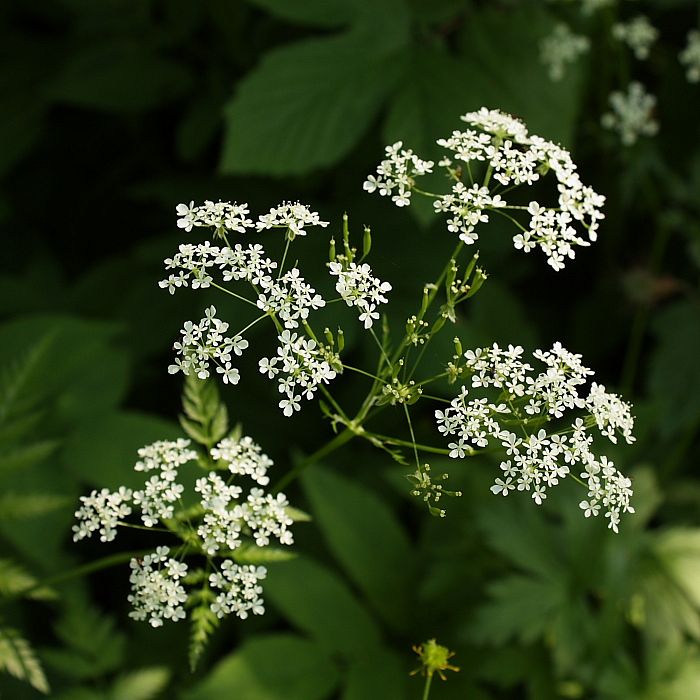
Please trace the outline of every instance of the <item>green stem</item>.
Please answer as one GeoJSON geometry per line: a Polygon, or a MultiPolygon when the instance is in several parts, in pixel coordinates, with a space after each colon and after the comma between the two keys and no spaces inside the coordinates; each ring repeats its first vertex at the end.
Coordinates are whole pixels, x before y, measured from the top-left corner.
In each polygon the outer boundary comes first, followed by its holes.
{"type": "Polygon", "coordinates": [[[430,692],[432,679],[433,674],[429,673],[426,676],[426,680],[422,697],[422,700],[428,700],[430,692]]]}
{"type": "Polygon", "coordinates": [[[257,304],[251,300],[227,289],[224,287],[212,281],[211,286],[219,290],[251,305],[257,308],[257,304]]]}
{"type": "Polygon", "coordinates": [[[289,471],[278,481],[273,490],[273,493],[277,493],[288,484],[298,477],[305,469],[327,456],[351,440],[356,436],[356,432],[346,427],[344,430],[320,448],[305,459],[300,462],[289,471]]]}
{"type": "Polygon", "coordinates": [[[450,450],[443,448],[416,443],[403,440],[393,437],[372,432],[372,433],[367,432],[366,435],[367,439],[376,438],[391,445],[401,446],[415,448],[421,451],[437,454],[445,455],[449,455],[450,450]]]}

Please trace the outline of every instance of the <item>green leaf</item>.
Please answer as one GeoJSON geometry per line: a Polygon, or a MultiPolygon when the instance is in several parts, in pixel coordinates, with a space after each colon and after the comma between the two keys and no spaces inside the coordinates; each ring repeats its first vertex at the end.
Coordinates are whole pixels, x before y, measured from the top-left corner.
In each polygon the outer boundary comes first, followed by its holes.
{"type": "Polygon", "coordinates": [[[143,42],[119,39],[87,45],[84,50],[71,57],[50,87],[50,95],[53,99],[84,107],[127,114],[136,113],[152,109],[177,97],[189,89],[191,82],[190,72],[180,65],[159,55],[143,42]]]}
{"type": "Polygon", "coordinates": [[[352,662],[346,673],[345,684],[341,700],[366,700],[370,698],[380,698],[384,700],[403,700],[408,697],[407,688],[408,674],[400,657],[394,652],[379,647],[371,657],[352,662]]]}
{"type": "Polygon", "coordinates": [[[551,33],[557,21],[547,11],[531,6],[512,8],[505,12],[498,8],[487,6],[471,14],[460,37],[460,54],[471,72],[468,86],[464,92],[464,111],[485,107],[502,109],[523,119],[531,132],[550,140],[571,146],[574,142],[586,63],[581,59],[568,68],[565,80],[555,84],[548,78],[545,66],[541,63],[537,47],[540,41],[551,33]]]}
{"type": "Polygon", "coordinates": [[[63,646],[43,650],[42,654],[45,661],[65,675],[79,680],[97,678],[116,669],[123,662],[126,640],[124,635],[116,630],[113,619],[103,615],[95,609],[79,603],[73,603],[64,616],[55,627],[57,635],[63,642],[63,646]]]}
{"type": "Polygon", "coordinates": [[[33,517],[54,511],[72,504],[66,496],[49,493],[17,493],[9,492],[0,495],[0,520],[15,520],[33,517]]]}
{"type": "Polygon", "coordinates": [[[358,11],[369,4],[367,0],[246,0],[256,6],[283,20],[299,24],[330,28],[342,26],[351,22],[357,17],[358,11]]]}
{"type": "Polygon", "coordinates": [[[405,39],[401,29],[404,17],[394,16],[394,33],[381,37],[376,27],[357,29],[340,36],[308,40],[269,51],[257,67],[239,84],[237,93],[226,107],[226,132],[221,167],[224,173],[280,175],[299,175],[332,165],[349,152],[376,117],[381,105],[399,77],[401,60],[400,51],[405,39]]]}
{"type": "Polygon", "coordinates": [[[131,672],[117,679],[112,688],[110,695],[110,700],[154,700],[167,685],[170,677],[170,671],[163,667],[150,667],[131,672]]]}
{"type": "Polygon", "coordinates": [[[258,547],[254,545],[243,544],[234,550],[231,554],[232,558],[238,563],[244,565],[259,565],[263,564],[289,561],[295,559],[298,555],[296,552],[288,548],[274,547],[268,546],[262,547],[258,547]]]}
{"type": "Polygon", "coordinates": [[[491,601],[478,609],[471,627],[472,636],[478,641],[483,641],[498,645],[515,638],[527,644],[542,636],[555,617],[556,612],[566,604],[565,592],[561,582],[540,580],[524,576],[512,576],[495,582],[488,587],[491,601]]]}
{"type": "Polygon", "coordinates": [[[15,562],[7,559],[0,559],[0,596],[5,597],[10,597],[17,596],[41,600],[56,599],[56,593],[47,587],[34,588],[38,580],[23,567],[15,562]],[[34,589],[24,597],[21,592],[34,589]]]}
{"type": "Polygon", "coordinates": [[[657,426],[666,438],[697,425],[700,414],[700,364],[697,359],[697,349],[700,345],[700,305],[693,301],[681,301],[670,305],[658,314],[653,325],[654,332],[657,338],[657,344],[650,361],[648,388],[658,407],[657,414],[657,426]]]}
{"type": "Polygon", "coordinates": [[[378,613],[398,629],[407,628],[410,619],[415,568],[415,563],[409,539],[391,510],[380,498],[355,482],[330,472],[327,468],[314,468],[307,471],[302,478],[304,490],[312,506],[312,512],[331,551],[350,577],[366,595],[378,613]]]}
{"type": "Polygon", "coordinates": [[[354,658],[372,657],[380,643],[380,634],[373,620],[339,578],[326,568],[310,559],[299,559],[270,567],[265,583],[265,595],[286,618],[328,650],[354,658]]]}
{"type": "Polygon", "coordinates": [[[54,453],[59,445],[58,441],[46,440],[31,445],[17,448],[9,452],[0,455],[0,476],[4,477],[7,474],[20,469],[25,469],[42,462],[54,453]]]}
{"type": "Polygon", "coordinates": [[[217,664],[205,680],[182,696],[184,700],[231,700],[238,697],[247,700],[325,700],[338,684],[338,671],[324,650],[317,644],[292,635],[279,634],[256,637],[247,642],[236,652],[217,664]]]}
{"type": "Polygon", "coordinates": [[[4,671],[23,681],[28,683],[37,690],[48,695],[49,685],[41,665],[28,641],[23,638],[16,629],[0,626],[0,671],[4,671]]]}
{"type": "Polygon", "coordinates": [[[211,611],[210,604],[213,600],[213,596],[208,588],[204,588],[200,595],[200,599],[195,607],[193,607],[190,613],[191,628],[189,650],[189,661],[191,672],[196,669],[200,659],[205,650],[209,639],[218,626],[220,621],[216,614],[211,611]]]}
{"type": "Polygon", "coordinates": [[[134,412],[112,412],[93,421],[85,422],[67,441],[61,456],[63,462],[72,473],[82,478],[90,485],[115,489],[122,485],[136,487],[143,484],[143,475],[133,471],[138,449],[157,440],[169,440],[181,437],[181,433],[173,424],[155,416],[134,412]]]}

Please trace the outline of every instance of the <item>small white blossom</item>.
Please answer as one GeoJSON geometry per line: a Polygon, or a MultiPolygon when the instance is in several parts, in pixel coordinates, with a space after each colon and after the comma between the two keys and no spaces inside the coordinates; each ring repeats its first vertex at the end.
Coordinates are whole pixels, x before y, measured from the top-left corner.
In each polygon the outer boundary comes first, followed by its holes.
{"type": "Polygon", "coordinates": [[[360,312],[360,318],[366,330],[372,327],[373,322],[379,318],[379,314],[376,310],[377,306],[388,301],[384,294],[392,290],[391,284],[375,278],[369,265],[365,263],[359,264],[348,262],[345,256],[337,256],[336,261],[328,263],[331,276],[337,277],[336,290],[347,305],[356,307],[360,312]]]}
{"type": "Polygon", "coordinates": [[[241,566],[236,564],[229,559],[222,563],[220,571],[210,575],[209,582],[212,587],[220,591],[215,600],[211,605],[211,610],[220,618],[232,613],[245,620],[250,613],[257,615],[264,615],[264,602],[261,596],[263,591],[259,583],[266,577],[267,572],[265,567],[249,565],[241,566]]]}
{"type": "Polygon", "coordinates": [[[651,47],[658,38],[659,32],[649,21],[647,17],[642,14],[626,22],[618,22],[613,25],[612,30],[612,34],[614,38],[625,43],[632,51],[638,60],[643,60],[648,58],[651,47]]]}
{"type": "Polygon", "coordinates": [[[248,476],[261,486],[267,485],[269,481],[267,474],[268,467],[273,466],[273,462],[250,437],[245,436],[239,439],[226,438],[221,441],[211,450],[211,454],[214,459],[223,461],[228,463],[228,468],[232,474],[248,476]]]}
{"type": "Polygon", "coordinates": [[[210,376],[209,366],[212,360],[217,366],[217,372],[222,373],[224,383],[238,384],[239,372],[231,367],[231,353],[238,355],[248,347],[248,341],[238,336],[232,338],[223,336],[230,326],[216,317],[216,308],[212,306],[205,311],[205,317],[197,324],[187,320],[181,331],[182,339],[173,345],[179,356],[168,368],[169,373],[173,374],[180,371],[187,376],[193,374],[203,380],[210,376]]]}
{"type": "Polygon", "coordinates": [[[271,378],[279,373],[278,386],[279,392],[286,396],[280,401],[279,406],[287,418],[300,409],[300,398],[312,399],[320,383],[328,384],[336,376],[340,363],[338,356],[327,347],[316,343],[313,339],[308,339],[286,329],[278,338],[279,344],[276,357],[261,359],[259,365],[261,373],[266,374],[271,378]]]}
{"type": "Polygon", "coordinates": [[[680,62],[686,67],[686,77],[689,82],[694,83],[700,82],[700,31],[696,30],[691,30],[688,34],[686,47],[680,52],[679,57],[680,62]]]}
{"type": "Polygon", "coordinates": [[[305,321],[308,317],[311,310],[315,310],[325,306],[325,302],[312,286],[305,282],[298,269],[294,266],[280,278],[274,281],[259,294],[257,302],[257,307],[266,312],[277,314],[286,328],[297,328],[300,321],[305,321]]]}
{"type": "Polygon", "coordinates": [[[539,373],[523,359],[523,348],[519,346],[481,348],[464,352],[465,368],[471,376],[471,387],[463,386],[448,408],[435,412],[438,430],[443,436],[457,438],[448,445],[450,458],[461,458],[478,448],[484,448],[496,441],[509,457],[499,465],[503,475],[497,478],[490,491],[506,497],[511,491],[527,491],[538,506],[547,498],[547,490],[569,475],[574,464],[582,465],[584,472],[580,475],[589,488],[588,499],[580,503],[586,517],[597,514],[602,504],[611,528],[617,531],[620,514],[633,511],[630,505],[631,482],[617,471],[605,456],[598,457],[592,452],[593,436],[588,433],[587,426],[595,423],[602,434],[614,442],[618,433],[632,443],[633,419],[628,405],[594,382],[587,399],[578,393],[593,372],[581,364],[581,357],[556,343],[549,351],[535,350],[531,355],[545,367],[539,373]],[[588,423],[579,417],[561,431],[545,430],[551,421],[564,418],[569,411],[589,411],[588,423]],[[499,397],[499,404],[483,396],[469,394],[482,391],[499,397]],[[512,425],[520,423],[522,433],[513,432],[512,425]]]}
{"type": "Polygon", "coordinates": [[[132,618],[141,621],[147,620],[153,627],[161,627],[164,619],[177,621],[186,617],[183,605],[188,598],[185,589],[180,581],[186,574],[188,565],[168,557],[169,547],[158,547],[154,553],[146,555],[143,559],[132,559],[130,565],[132,570],[130,580],[133,592],[127,597],[134,609],[129,614],[132,618]]]}
{"type": "Polygon", "coordinates": [[[260,216],[255,226],[258,231],[274,228],[283,228],[288,229],[290,240],[297,236],[306,236],[305,227],[310,226],[327,227],[329,222],[321,221],[319,215],[315,212],[311,211],[309,207],[298,202],[284,202],[278,206],[270,209],[268,214],[260,216]]]}
{"type": "Polygon", "coordinates": [[[228,231],[244,232],[254,224],[248,217],[249,213],[248,205],[226,202],[215,202],[207,200],[203,205],[195,206],[193,202],[177,205],[176,211],[179,218],[177,222],[178,227],[190,232],[193,227],[205,227],[214,228],[217,234],[221,235],[228,231]]]}
{"type": "Polygon", "coordinates": [[[564,23],[557,23],[550,35],[541,40],[539,47],[541,61],[548,69],[550,80],[559,81],[564,77],[566,67],[576,61],[580,55],[588,51],[590,47],[590,42],[587,37],[573,33],[568,25],[564,23]]]}
{"type": "Polygon", "coordinates": [[[132,510],[129,504],[132,498],[132,491],[124,487],[120,487],[117,491],[111,492],[105,488],[100,491],[93,490],[89,496],[84,496],[80,498],[82,505],[75,514],[75,518],[79,521],[77,525],[73,525],[73,542],[91,536],[94,532],[99,531],[101,542],[108,542],[114,540],[118,523],[131,514],[132,510]]]}
{"type": "Polygon", "coordinates": [[[656,103],[656,98],[647,92],[642,84],[638,82],[631,82],[628,87],[626,92],[615,91],[609,96],[609,101],[612,111],[604,114],[600,120],[604,127],[618,132],[623,144],[627,146],[634,144],[640,136],[654,136],[658,131],[658,124],[653,117],[653,113],[656,103]]]}
{"type": "Polygon", "coordinates": [[[415,183],[415,177],[432,172],[434,162],[421,160],[409,149],[403,149],[403,143],[400,141],[386,147],[385,151],[387,158],[381,162],[377,169],[377,176],[369,176],[362,187],[370,193],[378,191],[381,196],[391,196],[393,202],[399,207],[410,205],[411,191],[415,183]]]}

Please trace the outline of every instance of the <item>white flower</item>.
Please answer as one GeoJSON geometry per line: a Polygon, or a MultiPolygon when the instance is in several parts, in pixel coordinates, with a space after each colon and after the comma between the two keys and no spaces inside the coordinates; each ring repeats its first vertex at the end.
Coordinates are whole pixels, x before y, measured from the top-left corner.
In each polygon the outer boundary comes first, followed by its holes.
{"type": "Polygon", "coordinates": [[[680,62],[686,67],[686,77],[689,82],[694,83],[700,82],[700,31],[696,30],[690,30],[687,36],[687,46],[680,52],[679,57],[680,62]]]}
{"type": "Polygon", "coordinates": [[[186,591],[180,581],[187,573],[187,564],[168,558],[169,547],[158,547],[155,553],[146,555],[143,559],[132,559],[130,565],[132,570],[130,580],[133,592],[127,597],[134,609],[128,614],[135,620],[147,620],[154,627],[162,626],[164,618],[176,621],[186,618],[183,605],[187,599],[186,591]]]}
{"type": "Polygon", "coordinates": [[[329,222],[321,221],[319,215],[315,212],[311,211],[309,207],[298,202],[284,202],[278,206],[270,209],[268,214],[260,216],[256,225],[257,231],[273,228],[284,228],[288,230],[289,239],[293,239],[296,236],[306,236],[305,226],[312,226],[327,227],[329,222]]]}
{"type": "Polygon", "coordinates": [[[612,111],[604,114],[600,120],[604,127],[619,132],[623,145],[633,145],[640,136],[654,136],[658,131],[658,124],[653,117],[653,113],[656,103],[656,98],[647,92],[642,84],[638,82],[633,82],[628,85],[626,92],[615,91],[610,95],[609,100],[612,111]]]}
{"type": "Polygon", "coordinates": [[[100,491],[93,490],[89,496],[84,496],[80,498],[82,505],[75,514],[78,524],[72,527],[74,542],[92,535],[95,531],[99,531],[101,541],[106,543],[115,539],[118,522],[129,516],[132,511],[129,502],[132,498],[132,491],[124,487],[120,487],[116,492],[111,492],[105,488],[100,491]]]}
{"type": "Polygon", "coordinates": [[[248,476],[261,485],[266,485],[270,482],[266,472],[274,463],[250,437],[245,436],[237,440],[233,438],[225,438],[211,449],[211,454],[214,459],[226,462],[229,470],[232,474],[248,476]]]}
{"type": "Polygon", "coordinates": [[[541,40],[539,47],[541,61],[548,68],[550,80],[557,81],[562,80],[567,65],[575,62],[580,55],[588,51],[590,47],[590,42],[587,37],[573,33],[568,25],[564,23],[558,23],[554,28],[551,34],[541,40]]]}
{"type": "Polygon", "coordinates": [[[216,308],[212,306],[205,311],[205,317],[200,320],[199,325],[187,320],[181,331],[182,339],[174,344],[174,348],[180,357],[176,358],[175,364],[169,366],[168,371],[172,374],[180,371],[187,376],[193,374],[203,380],[210,376],[209,366],[212,360],[217,366],[217,371],[224,375],[224,381],[236,384],[239,378],[238,371],[231,366],[231,353],[238,355],[248,346],[248,342],[237,336],[233,338],[225,337],[224,333],[228,330],[228,324],[216,318],[216,308]]]}
{"type": "Polygon", "coordinates": [[[280,278],[270,283],[259,295],[256,304],[261,310],[278,315],[286,328],[298,328],[299,322],[307,319],[311,310],[315,310],[325,306],[325,302],[312,286],[305,282],[298,269],[294,266],[280,278]]]}
{"type": "Polygon", "coordinates": [[[261,596],[263,588],[258,584],[266,577],[267,571],[263,566],[256,567],[252,565],[242,566],[236,564],[229,560],[225,560],[221,566],[221,570],[210,575],[209,580],[211,587],[220,591],[215,600],[211,605],[211,610],[220,618],[232,613],[245,620],[250,613],[257,615],[264,615],[264,602],[261,596]]]}
{"type": "Polygon", "coordinates": [[[366,329],[371,328],[373,322],[379,318],[379,313],[375,311],[377,305],[388,301],[384,294],[392,290],[391,284],[384,282],[373,276],[371,268],[368,264],[358,264],[350,262],[342,255],[337,257],[336,261],[328,263],[331,276],[337,277],[336,290],[348,306],[355,306],[361,312],[359,317],[366,329]]]}
{"type": "Polygon", "coordinates": [[[658,30],[650,23],[647,17],[642,14],[626,22],[618,22],[613,25],[612,30],[612,34],[614,38],[625,43],[631,49],[638,60],[643,60],[648,58],[650,49],[657,39],[659,34],[658,30]]]}
{"type": "Polygon", "coordinates": [[[464,386],[446,409],[435,413],[438,430],[443,436],[457,438],[448,444],[450,458],[462,458],[475,448],[486,447],[495,440],[510,458],[500,463],[502,477],[496,478],[491,490],[494,494],[506,496],[511,490],[527,491],[538,505],[547,498],[547,490],[569,475],[574,464],[580,464],[583,470],[579,477],[589,486],[588,499],[580,504],[586,516],[596,515],[603,504],[611,528],[617,531],[620,513],[633,512],[630,502],[632,492],[630,480],[623,476],[605,456],[596,456],[592,450],[593,437],[587,432],[587,425],[597,424],[602,433],[615,442],[617,432],[631,443],[633,423],[629,405],[605,391],[605,387],[594,383],[586,399],[579,391],[593,373],[582,364],[580,355],[569,352],[558,342],[548,350],[535,350],[531,355],[544,366],[539,372],[523,360],[523,348],[519,346],[481,348],[464,352],[465,368],[471,375],[471,391],[497,392],[501,403],[493,404],[485,397],[470,397],[470,390],[464,386]],[[559,431],[549,425],[551,421],[564,418],[569,411],[589,411],[587,422],[578,417],[559,431]],[[510,428],[517,422],[525,433],[523,438],[510,428]]]}
{"type": "Polygon", "coordinates": [[[403,143],[400,141],[386,147],[385,151],[387,158],[381,162],[377,169],[377,177],[369,175],[362,188],[371,193],[377,190],[381,196],[391,196],[396,205],[402,207],[410,204],[411,190],[415,184],[415,178],[431,172],[434,164],[432,161],[425,161],[419,158],[409,149],[403,149],[403,143]]]}
{"type": "Polygon", "coordinates": [[[193,202],[177,205],[176,212],[179,218],[177,224],[181,228],[188,232],[194,227],[207,227],[214,228],[217,234],[224,234],[228,231],[244,232],[254,224],[248,217],[249,212],[247,203],[241,204],[226,202],[215,202],[207,200],[203,205],[195,206],[193,202]]]}

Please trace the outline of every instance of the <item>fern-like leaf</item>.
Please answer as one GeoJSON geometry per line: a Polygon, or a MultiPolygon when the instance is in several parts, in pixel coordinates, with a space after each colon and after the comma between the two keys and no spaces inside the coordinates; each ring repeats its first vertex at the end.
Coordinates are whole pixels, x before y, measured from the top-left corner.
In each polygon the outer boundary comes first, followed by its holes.
{"type": "Polygon", "coordinates": [[[56,599],[56,593],[50,588],[43,586],[37,586],[37,579],[22,566],[8,559],[0,559],[0,597],[24,597],[41,600],[56,599]]]}
{"type": "Polygon", "coordinates": [[[206,586],[190,597],[190,604],[194,603],[190,614],[191,624],[191,629],[189,651],[189,658],[190,668],[194,672],[211,636],[219,624],[219,618],[211,610],[210,605],[214,598],[213,592],[206,586]]]}
{"type": "Polygon", "coordinates": [[[65,507],[70,501],[66,496],[48,493],[15,493],[9,492],[0,495],[0,521],[15,520],[34,517],[65,507]]]}
{"type": "Polygon", "coordinates": [[[184,415],[180,415],[180,422],[183,428],[191,438],[209,449],[226,435],[228,431],[228,414],[225,404],[221,401],[216,384],[210,380],[201,380],[191,375],[186,378],[183,393],[183,405],[184,415]]]}
{"type": "Polygon", "coordinates": [[[4,423],[12,413],[16,413],[28,410],[31,405],[38,397],[32,399],[25,396],[22,402],[22,394],[30,380],[41,359],[48,349],[53,341],[54,333],[49,333],[34,344],[25,354],[23,358],[8,368],[4,368],[0,376],[0,426],[4,423]]]}
{"type": "Polygon", "coordinates": [[[50,689],[43,669],[34,651],[27,640],[22,637],[18,631],[10,627],[0,626],[0,671],[5,671],[20,680],[27,682],[38,691],[48,694],[50,689]]]}

